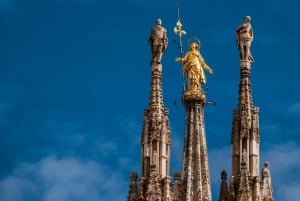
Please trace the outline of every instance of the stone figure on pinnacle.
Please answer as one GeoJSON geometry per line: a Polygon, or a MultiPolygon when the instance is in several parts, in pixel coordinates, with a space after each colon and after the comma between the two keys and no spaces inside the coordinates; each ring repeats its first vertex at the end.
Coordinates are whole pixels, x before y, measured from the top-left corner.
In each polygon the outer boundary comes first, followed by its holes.
{"type": "Polygon", "coordinates": [[[238,46],[240,53],[240,59],[246,61],[253,62],[254,60],[254,58],[253,58],[250,50],[251,44],[253,40],[253,32],[252,27],[250,23],[251,17],[249,16],[245,16],[244,21],[244,23],[239,26],[236,31],[236,38],[238,46]]]}
{"type": "Polygon", "coordinates": [[[157,19],[155,27],[151,29],[150,38],[149,36],[148,42],[151,46],[152,56],[151,64],[160,64],[163,53],[166,49],[168,45],[167,30],[163,27],[162,26],[162,21],[161,19],[157,19]]]}

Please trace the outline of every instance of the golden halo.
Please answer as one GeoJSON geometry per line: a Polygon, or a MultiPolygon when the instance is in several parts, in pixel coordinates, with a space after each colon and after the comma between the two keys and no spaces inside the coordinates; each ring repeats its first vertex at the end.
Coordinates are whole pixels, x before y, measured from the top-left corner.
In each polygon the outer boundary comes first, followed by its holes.
{"type": "Polygon", "coordinates": [[[189,47],[192,43],[196,43],[198,46],[199,48],[201,44],[201,43],[199,39],[196,37],[191,37],[190,39],[189,37],[188,44],[189,47]]]}

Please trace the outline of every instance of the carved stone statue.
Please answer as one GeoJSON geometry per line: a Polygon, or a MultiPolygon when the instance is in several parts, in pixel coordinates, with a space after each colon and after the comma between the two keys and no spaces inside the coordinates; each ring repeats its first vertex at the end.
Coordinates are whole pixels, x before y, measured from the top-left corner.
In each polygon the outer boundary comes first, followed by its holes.
{"type": "Polygon", "coordinates": [[[262,181],[261,185],[262,193],[262,200],[268,200],[273,201],[273,197],[272,195],[273,191],[271,181],[270,167],[270,163],[269,162],[265,162],[264,164],[264,168],[262,170],[262,181]]]}
{"type": "Polygon", "coordinates": [[[250,23],[251,18],[249,17],[251,16],[246,16],[244,19],[244,23],[239,26],[236,31],[236,38],[238,46],[240,53],[240,59],[242,60],[246,60],[252,62],[254,61],[250,51],[251,44],[253,40],[253,32],[252,27],[250,23]]]}
{"type": "Polygon", "coordinates": [[[152,164],[155,165],[157,164],[157,154],[156,150],[154,150],[153,154],[152,158],[153,156],[152,160],[152,164]]]}
{"type": "Polygon", "coordinates": [[[247,164],[247,154],[246,149],[243,149],[242,154],[242,163],[243,165],[247,164]]]}
{"type": "Polygon", "coordinates": [[[151,29],[151,33],[149,39],[148,38],[148,43],[151,45],[152,57],[151,63],[156,63],[160,65],[163,52],[165,51],[168,45],[167,30],[161,26],[162,22],[161,19],[157,19],[155,27],[151,29]]]}
{"type": "Polygon", "coordinates": [[[209,73],[213,73],[213,70],[206,64],[199,51],[199,45],[196,43],[191,43],[189,47],[190,51],[187,52],[184,57],[180,58],[176,58],[177,63],[178,62],[182,62],[184,66],[183,71],[184,74],[187,74],[188,82],[188,91],[199,91],[201,84],[206,83],[205,74],[204,75],[204,70],[208,71],[209,73]]]}
{"type": "Polygon", "coordinates": [[[264,168],[262,170],[262,179],[266,179],[271,180],[270,175],[270,169],[269,171],[270,163],[269,162],[265,162],[264,164],[264,168]]]}

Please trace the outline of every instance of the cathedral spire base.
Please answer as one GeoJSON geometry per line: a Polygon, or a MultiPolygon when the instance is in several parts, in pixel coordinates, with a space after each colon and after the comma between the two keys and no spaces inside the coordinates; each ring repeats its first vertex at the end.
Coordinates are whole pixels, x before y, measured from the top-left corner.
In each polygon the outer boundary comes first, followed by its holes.
{"type": "Polygon", "coordinates": [[[197,100],[201,100],[205,102],[206,97],[205,96],[204,92],[200,89],[201,90],[189,90],[184,93],[184,97],[183,97],[185,101],[197,100]]]}
{"type": "MultiPolygon", "coordinates": [[[[183,200],[188,201],[200,200],[201,201],[211,201],[211,192],[209,171],[206,138],[205,128],[204,121],[204,112],[205,98],[204,94],[197,93],[193,94],[188,94],[191,96],[187,96],[186,93],[184,99],[186,113],[185,134],[184,147],[184,151],[182,173],[182,180],[183,200]]],[[[200,90],[196,91],[200,93],[200,90]]]]}

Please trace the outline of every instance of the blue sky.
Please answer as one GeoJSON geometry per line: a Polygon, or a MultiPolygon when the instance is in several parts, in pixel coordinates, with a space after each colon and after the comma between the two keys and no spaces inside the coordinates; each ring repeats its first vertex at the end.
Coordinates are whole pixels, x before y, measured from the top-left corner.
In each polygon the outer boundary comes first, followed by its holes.
{"type": "MultiPolygon", "coordinates": [[[[150,48],[147,41],[151,29],[155,24],[156,18],[161,18],[164,27],[168,29],[169,46],[163,57],[163,91],[165,107],[169,108],[172,138],[171,174],[180,169],[182,146],[184,131],[184,110],[180,103],[181,85],[180,65],[173,60],[179,55],[176,36],[172,31],[177,21],[176,1],[161,1],[121,0],[109,1],[87,0],[0,0],[0,7],[0,165],[0,201],[91,201],[126,200],[129,183],[129,175],[132,170],[140,173],[140,138],[143,119],[143,110],[148,107],[150,80],[150,48]],[[175,100],[180,104],[174,105],[175,100]]],[[[299,139],[300,129],[300,72],[299,68],[300,30],[300,2],[296,0],[263,0],[243,1],[237,0],[211,1],[181,0],[180,9],[183,27],[188,33],[183,39],[184,50],[187,50],[187,39],[196,35],[202,42],[201,52],[207,64],[214,69],[214,75],[207,75],[208,99],[216,100],[217,106],[207,106],[205,112],[210,171],[214,201],[218,198],[221,170],[225,168],[230,176],[230,141],[232,110],[237,106],[239,77],[239,57],[235,37],[235,28],[242,23],[245,15],[251,15],[254,32],[254,39],[251,50],[255,61],[252,66],[251,77],[254,105],[260,107],[261,155],[261,162],[270,161],[275,200],[298,201],[300,185],[300,143],[299,139]]]]}

